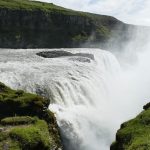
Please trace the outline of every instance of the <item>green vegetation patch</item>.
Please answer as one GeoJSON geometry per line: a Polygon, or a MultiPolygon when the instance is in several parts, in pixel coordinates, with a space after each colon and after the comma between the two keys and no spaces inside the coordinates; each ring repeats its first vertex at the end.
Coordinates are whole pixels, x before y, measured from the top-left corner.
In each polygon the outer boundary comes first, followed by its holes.
{"type": "Polygon", "coordinates": [[[0,7],[2,8],[17,9],[24,9],[28,10],[39,9],[43,10],[41,9],[46,10],[57,9],[61,10],[59,9],[64,9],[64,8],[57,6],[52,3],[45,3],[33,1],[25,0],[0,0],[0,7]]]}
{"type": "MultiPolygon", "coordinates": [[[[96,20],[100,20],[105,22],[106,21],[109,19],[112,19],[112,17],[103,15],[100,15],[89,13],[79,11],[75,11],[71,9],[63,8],[65,7],[58,6],[52,3],[41,2],[33,0],[0,0],[0,8],[6,8],[12,10],[26,10],[31,11],[40,10],[45,12],[58,13],[69,15],[72,15],[85,16],[90,18],[93,19],[93,22],[96,18],[96,20]]],[[[113,20],[116,20],[114,17],[113,20]]]]}
{"type": "Polygon", "coordinates": [[[111,34],[111,32],[108,28],[104,26],[99,26],[101,27],[98,27],[96,31],[96,35],[98,39],[103,38],[109,38],[111,34]]]}
{"type": "Polygon", "coordinates": [[[35,123],[37,121],[37,117],[23,116],[18,116],[16,117],[8,117],[1,120],[1,124],[4,125],[17,125],[30,124],[35,123]]]}
{"type": "Polygon", "coordinates": [[[11,10],[21,10],[34,11],[38,11],[38,10],[48,13],[46,12],[56,13],[54,12],[60,13],[72,15],[79,14],[81,15],[85,13],[79,13],[70,9],[68,9],[55,5],[52,3],[48,3],[29,0],[0,0],[0,8],[2,8],[3,10],[3,8],[11,10]]]}
{"type": "Polygon", "coordinates": [[[44,149],[42,150],[50,149],[52,144],[52,139],[50,139],[50,137],[47,123],[43,120],[38,120],[35,124],[24,127],[20,127],[14,128],[11,130],[9,134],[11,138],[15,141],[19,141],[19,142],[21,145],[22,149],[44,149]]]}
{"type": "Polygon", "coordinates": [[[54,115],[48,108],[50,102],[49,100],[42,97],[34,94],[26,93],[24,91],[20,90],[14,90],[8,87],[2,83],[0,83],[0,150],[49,150],[61,147],[61,143],[57,124],[54,115]]]}
{"type": "Polygon", "coordinates": [[[111,145],[111,150],[146,150],[150,150],[150,109],[148,108],[144,111],[134,119],[131,120],[122,124],[120,130],[118,130],[116,137],[116,142],[111,145]]]}
{"type": "Polygon", "coordinates": [[[47,99],[37,95],[23,92],[22,90],[13,90],[1,83],[0,84],[0,117],[1,119],[7,117],[11,116],[10,117],[18,115],[27,116],[37,116],[40,118],[42,118],[44,114],[44,112],[48,107],[50,101],[47,99]]]}
{"type": "Polygon", "coordinates": [[[75,42],[83,42],[87,41],[89,37],[86,35],[85,35],[80,34],[75,36],[71,39],[75,42]]]}
{"type": "Polygon", "coordinates": [[[5,149],[12,150],[21,150],[21,148],[19,144],[20,143],[10,139],[8,139],[2,142],[0,142],[0,150],[7,150],[5,149]]]}
{"type": "Polygon", "coordinates": [[[23,117],[16,117],[16,123],[19,119],[19,123],[20,123],[20,119],[23,120],[27,119],[27,121],[26,122],[30,120],[34,120],[35,121],[30,124],[15,124],[11,125],[10,122],[12,123],[12,118],[8,118],[2,119],[10,125],[8,126],[2,126],[1,124],[0,131],[0,150],[3,149],[7,148],[10,150],[33,150],[37,149],[42,150],[49,150],[53,148],[55,144],[55,140],[54,142],[53,137],[55,135],[50,135],[48,125],[44,120],[41,120],[37,118],[34,118],[25,116],[23,117]]]}

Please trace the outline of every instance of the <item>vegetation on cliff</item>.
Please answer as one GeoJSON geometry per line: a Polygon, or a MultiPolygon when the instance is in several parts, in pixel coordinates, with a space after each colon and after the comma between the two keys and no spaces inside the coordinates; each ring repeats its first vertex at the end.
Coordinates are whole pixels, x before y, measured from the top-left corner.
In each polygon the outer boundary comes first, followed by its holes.
{"type": "Polygon", "coordinates": [[[47,3],[38,2],[26,0],[0,0],[0,8],[5,8],[12,9],[16,10],[14,9],[22,9],[31,11],[34,10],[39,9],[43,11],[53,11],[51,10],[59,11],[61,10],[64,11],[68,10],[62,7],[57,6],[52,3],[47,4],[47,3]]]}
{"type": "Polygon", "coordinates": [[[118,130],[116,137],[116,142],[114,142],[111,146],[111,150],[150,150],[150,103],[144,106],[144,108],[145,110],[136,117],[136,118],[122,124],[120,130],[118,130]]]}
{"type": "Polygon", "coordinates": [[[51,149],[56,150],[61,147],[61,143],[57,125],[55,118],[53,113],[48,110],[49,100],[33,94],[23,92],[22,90],[13,90],[1,83],[0,84],[0,149],[7,150],[7,149],[12,150],[53,150],[51,149]]]}
{"type": "Polygon", "coordinates": [[[88,43],[88,45],[96,45],[96,43],[102,44],[108,40],[114,32],[116,38],[123,38],[123,40],[127,39],[127,34],[125,34],[129,26],[114,18],[109,16],[93,14],[84,12],[75,11],[61,7],[55,5],[51,3],[47,3],[39,2],[24,0],[0,0],[0,47],[9,48],[49,48],[72,47],[78,47],[84,43],[88,43]]]}

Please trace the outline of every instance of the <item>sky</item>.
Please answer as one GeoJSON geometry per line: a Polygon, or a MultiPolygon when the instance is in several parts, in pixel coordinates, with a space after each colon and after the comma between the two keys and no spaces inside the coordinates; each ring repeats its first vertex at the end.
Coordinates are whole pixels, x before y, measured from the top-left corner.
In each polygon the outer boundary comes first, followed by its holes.
{"type": "Polygon", "coordinates": [[[64,7],[69,8],[76,10],[85,11],[100,14],[110,15],[115,17],[127,23],[134,24],[145,25],[150,26],[150,0],[38,0],[40,1],[53,3],[64,7]]]}

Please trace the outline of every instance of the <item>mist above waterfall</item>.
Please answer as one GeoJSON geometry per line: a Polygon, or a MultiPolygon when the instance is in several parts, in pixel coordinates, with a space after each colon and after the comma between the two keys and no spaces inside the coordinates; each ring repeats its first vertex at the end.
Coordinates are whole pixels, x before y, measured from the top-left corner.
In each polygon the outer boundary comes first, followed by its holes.
{"type": "Polygon", "coordinates": [[[72,56],[53,58],[43,58],[35,54],[38,52],[47,51],[53,51],[48,49],[25,50],[1,49],[0,54],[0,77],[2,82],[11,87],[17,89],[22,89],[26,91],[36,93],[49,98],[51,102],[50,108],[56,115],[63,139],[64,146],[66,150],[108,150],[112,142],[115,138],[115,134],[121,123],[131,118],[141,111],[144,104],[149,101],[150,95],[149,88],[150,90],[150,73],[149,69],[150,61],[149,39],[143,36],[144,39],[138,36],[139,31],[135,35],[135,38],[132,34],[132,41],[131,41],[125,45],[124,49],[119,51],[116,44],[116,51],[109,52],[104,50],[88,48],[90,49],[80,48],[82,49],[55,49],[55,51],[65,51],[73,53],[85,53],[91,54],[95,57],[88,62],[78,60],[83,60],[86,58],[82,56],[72,56]],[[132,59],[137,58],[132,64],[132,59]]]}

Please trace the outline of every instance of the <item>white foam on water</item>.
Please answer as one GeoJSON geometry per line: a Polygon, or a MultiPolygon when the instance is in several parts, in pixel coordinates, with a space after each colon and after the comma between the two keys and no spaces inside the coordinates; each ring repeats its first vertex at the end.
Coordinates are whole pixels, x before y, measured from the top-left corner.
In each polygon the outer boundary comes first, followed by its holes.
{"type": "Polygon", "coordinates": [[[148,101],[147,99],[150,95],[147,89],[149,88],[149,81],[148,74],[143,78],[142,70],[145,65],[145,55],[140,63],[129,71],[123,71],[114,55],[106,51],[98,49],[55,49],[61,51],[62,50],[69,51],[73,53],[88,53],[94,55],[94,60],[90,59],[90,61],[79,61],[84,58],[80,56],[74,56],[55,58],[43,58],[36,55],[37,52],[44,51],[53,51],[40,49],[32,50],[26,50],[0,49],[0,81],[13,88],[18,89],[22,89],[29,92],[38,93],[49,98],[51,102],[50,109],[55,113],[63,138],[65,149],[70,150],[108,150],[113,140],[115,140],[115,134],[121,123],[126,120],[132,117],[140,111],[142,106],[148,101]],[[145,92],[142,88],[146,85],[145,92]]]}

